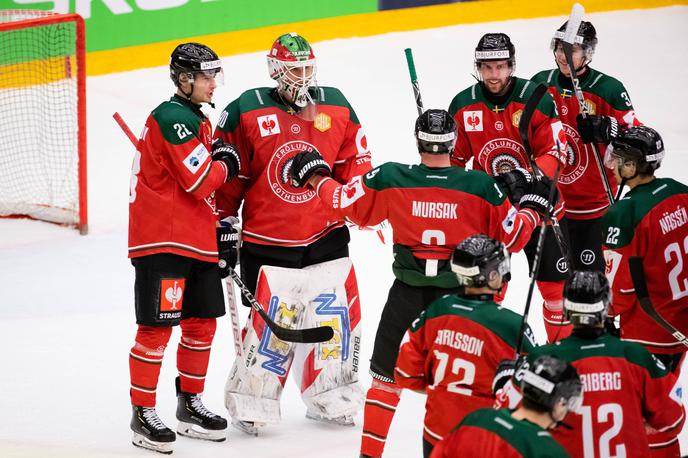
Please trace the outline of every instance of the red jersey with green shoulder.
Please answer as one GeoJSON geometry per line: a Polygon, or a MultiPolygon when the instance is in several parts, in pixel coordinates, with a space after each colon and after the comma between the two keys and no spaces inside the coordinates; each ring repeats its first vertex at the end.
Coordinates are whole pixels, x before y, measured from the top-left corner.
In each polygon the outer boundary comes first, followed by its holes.
{"type": "MultiPolygon", "coordinates": [[[[541,71],[533,77],[532,81],[546,84],[556,104],[567,139],[566,164],[559,178],[559,188],[566,203],[566,213],[568,218],[577,219],[590,219],[600,217],[609,206],[608,198],[602,182],[599,168],[594,156],[594,145],[582,143],[577,128],[576,116],[581,112],[569,78],[565,77],[558,69],[541,71]]],[[[637,118],[627,91],[620,81],[599,71],[589,68],[585,74],[579,77],[579,81],[589,113],[593,115],[614,117],[617,121],[621,130],[642,124],[637,118]]],[[[618,189],[612,171],[605,168],[613,193],[618,189]]],[[[598,148],[602,159],[606,151],[606,145],[600,144],[598,148]]]]}
{"type": "Polygon", "coordinates": [[[620,315],[621,338],[645,345],[654,353],[671,353],[684,352],[688,349],[661,327],[643,311],[638,302],[630,275],[628,260],[631,256],[642,256],[648,291],[652,305],[660,315],[686,336],[688,332],[688,186],[669,178],[656,178],[649,183],[636,186],[610,208],[602,218],[603,244],[607,273],[612,289],[612,302],[609,314],[620,315]]]}
{"type": "Polygon", "coordinates": [[[209,262],[217,262],[216,226],[217,216],[213,192],[225,182],[228,173],[225,163],[211,160],[212,126],[198,106],[176,96],[158,106],[147,119],[142,135],[138,142],[133,164],[129,200],[129,257],[133,258],[159,253],[172,253],[209,262]]]}
{"type": "MultiPolygon", "coordinates": [[[[511,94],[502,105],[494,105],[485,95],[482,84],[477,83],[456,95],[452,101],[448,111],[456,120],[458,131],[458,137],[452,157],[453,164],[464,168],[469,160],[473,158],[473,169],[482,170],[493,176],[519,167],[531,170],[530,164],[521,141],[518,129],[521,116],[526,103],[536,86],[533,82],[519,78],[513,78],[511,94]]],[[[566,139],[552,99],[547,93],[539,102],[531,119],[529,140],[535,161],[547,154],[563,162],[566,146],[566,139]],[[557,149],[557,140],[562,148],[561,154],[557,149]]]]}
{"type": "Polygon", "coordinates": [[[596,338],[586,339],[573,335],[555,344],[535,348],[527,357],[531,361],[542,355],[551,355],[569,362],[576,368],[583,386],[583,396],[580,414],[569,413],[564,421],[570,428],[558,427],[551,435],[567,449],[571,456],[589,458],[620,456],[651,457],[646,430],[646,424],[675,440],[684,423],[685,419],[681,388],[676,376],[667,370],[664,365],[639,344],[623,341],[606,333],[596,338]]]}
{"type": "MultiPolygon", "coordinates": [[[[513,358],[522,320],[521,316],[488,300],[452,295],[448,295],[432,303],[411,326],[402,343],[395,370],[395,380],[400,387],[416,390],[423,390],[427,392],[426,413],[424,423],[424,438],[433,444],[445,437],[467,414],[481,408],[491,407],[494,401],[492,390],[493,376],[500,361],[513,358]]],[[[524,351],[529,351],[535,344],[532,332],[528,326],[525,331],[524,351]]]]}
{"type": "Polygon", "coordinates": [[[567,452],[553,439],[549,432],[537,425],[526,420],[518,420],[512,417],[507,409],[497,410],[487,408],[476,411],[467,416],[457,428],[447,437],[436,445],[430,458],[452,458],[456,457],[471,458],[560,458],[569,456],[567,452]]]}
{"type": "Polygon", "coordinates": [[[344,221],[321,203],[312,189],[292,187],[287,167],[298,152],[317,150],[332,169],[333,178],[342,183],[371,169],[371,158],[364,132],[354,111],[340,91],[329,87],[319,87],[310,91],[315,103],[298,114],[282,103],[273,88],[258,88],[247,91],[228,105],[220,116],[215,136],[237,146],[241,155],[241,169],[239,178],[221,188],[217,194],[219,210],[224,214],[236,215],[242,202],[242,229],[243,239],[254,243],[285,246],[303,246],[313,243],[333,229],[343,225],[344,221]]]}
{"type": "Polygon", "coordinates": [[[469,236],[482,233],[505,243],[510,251],[518,251],[527,243],[534,228],[539,222],[539,216],[530,209],[516,211],[494,180],[483,172],[467,170],[457,167],[429,168],[424,165],[410,165],[388,162],[343,185],[332,179],[321,180],[317,188],[317,194],[326,206],[338,214],[361,226],[374,226],[388,219],[393,229],[394,253],[393,271],[399,280],[412,286],[431,286],[450,288],[458,286],[455,274],[449,268],[449,260],[456,245],[469,236]]]}

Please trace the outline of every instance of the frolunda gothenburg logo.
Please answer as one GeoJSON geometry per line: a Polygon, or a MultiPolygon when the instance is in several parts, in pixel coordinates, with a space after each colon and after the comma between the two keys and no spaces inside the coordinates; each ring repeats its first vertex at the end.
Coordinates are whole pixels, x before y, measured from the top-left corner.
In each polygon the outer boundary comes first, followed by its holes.
{"type": "Polygon", "coordinates": [[[267,177],[270,188],[274,194],[284,201],[293,204],[299,204],[307,202],[315,197],[315,191],[309,188],[298,188],[292,185],[291,180],[291,164],[295,155],[306,150],[310,152],[317,150],[314,146],[307,142],[297,140],[285,143],[278,147],[273,154],[267,169],[267,177]]]}

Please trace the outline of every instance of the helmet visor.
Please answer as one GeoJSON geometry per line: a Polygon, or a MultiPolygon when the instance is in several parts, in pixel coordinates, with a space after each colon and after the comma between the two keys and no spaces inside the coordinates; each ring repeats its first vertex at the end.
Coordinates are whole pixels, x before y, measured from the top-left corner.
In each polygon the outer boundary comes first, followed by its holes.
{"type": "Polygon", "coordinates": [[[616,153],[613,144],[609,144],[607,148],[604,159],[604,164],[608,169],[614,170],[618,168],[623,162],[623,157],[616,153]]]}

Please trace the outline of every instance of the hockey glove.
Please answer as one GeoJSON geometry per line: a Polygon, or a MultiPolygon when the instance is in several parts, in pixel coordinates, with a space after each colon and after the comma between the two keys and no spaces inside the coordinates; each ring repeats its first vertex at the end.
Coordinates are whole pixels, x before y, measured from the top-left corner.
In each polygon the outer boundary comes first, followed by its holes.
{"type": "Polygon", "coordinates": [[[588,116],[584,118],[580,113],[576,116],[577,128],[583,143],[597,143],[608,144],[618,135],[618,123],[615,118],[606,116],[588,116]]]}
{"type": "Polygon", "coordinates": [[[498,392],[510,378],[514,375],[516,370],[517,360],[515,359],[506,359],[501,361],[500,361],[495,372],[492,383],[492,391],[494,396],[496,396],[498,392]]]}
{"type": "Polygon", "coordinates": [[[318,151],[314,150],[310,152],[306,151],[297,154],[292,160],[290,166],[290,173],[292,185],[298,188],[304,187],[312,176],[316,174],[326,176],[331,176],[331,170],[329,166],[322,157],[318,151]]]}
{"type": "Polygon", "coordinates": [[[552,203],[548,202],[549,197],[552,186],[555,186],[554,182],[545,175],[538,180],[534,181],[531,185],[530,190],[519,200],[519,208],[529,208],[535,211],[543,217],[548,217],[557,203],[559,198],[558,190],[555,187],[554,194],[554,200],[552,203]]]}
{"type": "Polygon", "coordinates": [[[228,182],[238,174],[240,169],[240,157],[238,149],[233,145],[225,142],[221,139],[217,138],[212,145],[212,160],[217,161],[223,161],[226,165],[228,170],[227,181],[228,182]]]}
{"type": "Polygon", "coordinates": [[[229,274],[229,268],[234,269],[237,263],[238,253],[239,232],[235,224],[238,220],[232,216],[221,221],[219,226],[216,228],[216,232],[218,249],[218,266],[220,270],[221,278],[226,278],[229,274]]]}
{"type": "Polygon", "coordinates": [[[516,168],[508,172],[497,175],[493,177],[500,187],[505,193],[513,205],[517,204],[530,188],[533,179],[531,173],[522,168],[516,168]]]}

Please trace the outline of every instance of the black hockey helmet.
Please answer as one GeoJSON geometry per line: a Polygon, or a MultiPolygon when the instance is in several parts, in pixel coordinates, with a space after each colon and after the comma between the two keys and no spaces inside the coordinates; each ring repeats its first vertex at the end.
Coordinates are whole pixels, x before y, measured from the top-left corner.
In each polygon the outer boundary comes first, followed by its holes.
{"type": "Polygon", "coordinates": [[[481,37],[475,50],[475,64],[478,68],[481,62],[485,62],[507,60],[512,69],[515,65],[515,48],[508,35],[501,33],[487,33],[481,37]]]}
{"type": "Polygon", "coordinates": [[[583,326],[596,326],[604,323],[611,300],[611,292],[609,283],[604,273],[597,271],[575,271],[567,280],[564,287],[563,302],[566,319],[572,322],[574,327],[583,326]]]}
{"type": "Polygon", "coordinates": [[[636,174],[647,175],[652,175],[654,171],[659,168],[665,155],[663,140],[657,131],[647,126],[638,126],[628,128],[613,139],[605,154],[605,165],[612,169],[617,168],[627,161],[633,161],[636,165],[636,174]]]}
{"type": "Polygon", "coordinates": [[[184,74],[187,76],[189,82],[193,84],[194,80],[194,74],[199,73],[204,73],[215,78],[220,84],[223,78],[222,63],[217,54],[210,48],[202,44],[190,42],[178,45],[171,54],[169,68],[170,66],[170,76],[176,87],[180,85],[180,76],[184,74]]]}
{"type": "Polygon", "coordinates": [[[447,111],[440,109],[429,109],[419,116],[416,121],[414,130],[418,149],[420,153],[441,154],[449,154],[453,151],[457,136],[457,126],[455,120],[447,111]]]}
{"type": "MultiPolygon", "coordinates": [[[[587,21],[581,21],[579,28],[574,40],[574,44],[579,44],[584,51],[587,63],[591,61],[595,51],[598,41],[596,30],[592,23],[587,21]]],[[[563,38],[568,22],[567,20],[555,33],[551,41],[550,47],[552,51],[555,51],[559,43],[563,38]]]]}
{"type": "Polygon", "coordinates": [[[583,398],[581,381],[575,368],[568,362],[549,355],[543,355],[523,368],[522,377],[519,381],[524,398],[537,406],[543,411],[551,413],[559,402],[563,401],[568,411],[578,411],[583,398]]]}
{"type": "Polygon", "coordinates": [[[504,282],[510,279],[510,257],[504,244],[485,235],[480,234],[468,237],[458,245],[454,251],[451,263],[451,269],[457,276],[460,285],[465,286],[479,288],[487,286],[493,271],[502,276],[504,282]]]}

